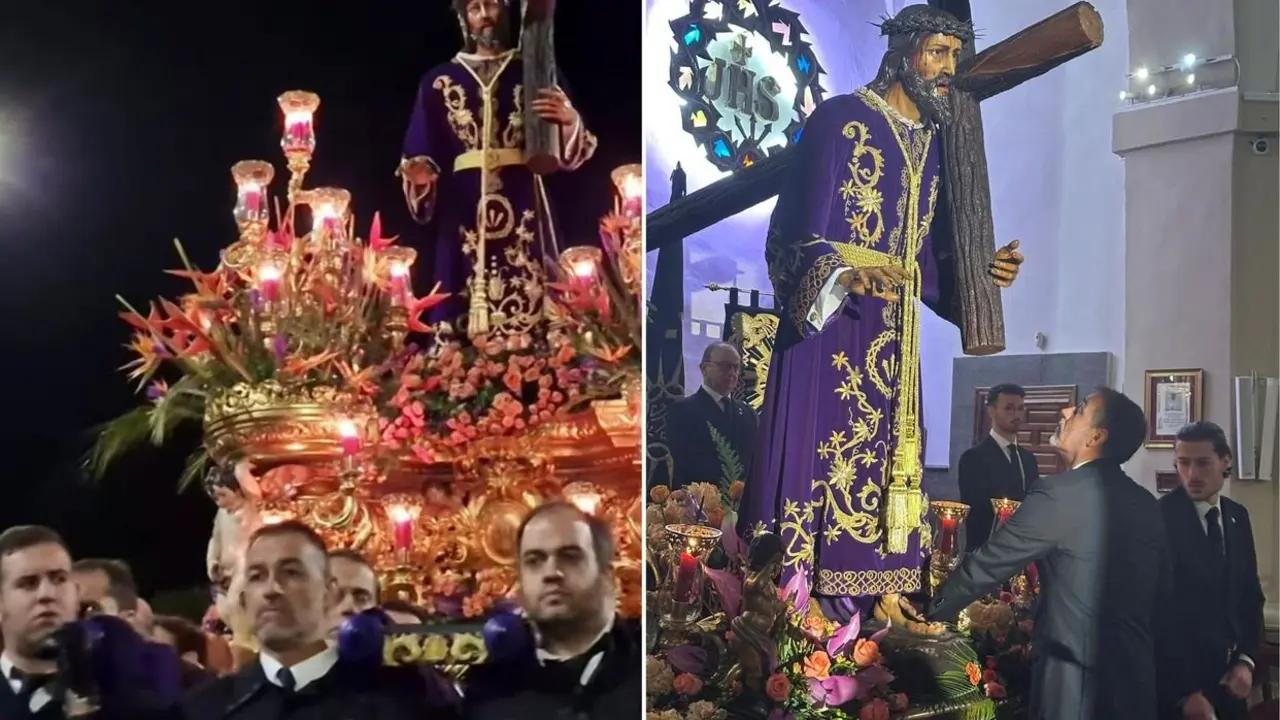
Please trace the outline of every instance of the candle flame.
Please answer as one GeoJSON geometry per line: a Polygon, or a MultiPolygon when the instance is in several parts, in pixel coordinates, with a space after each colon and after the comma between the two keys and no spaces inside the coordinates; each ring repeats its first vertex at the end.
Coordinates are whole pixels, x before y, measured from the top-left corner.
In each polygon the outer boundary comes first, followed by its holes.
{"type": "Polygon", "coordinates": [[[327,203],[316,206],[313,211],[314,219],[317,223],[326,220],[333,220],[338,218],[339,214],[336,209],[332,204],[327,203]]]}
{"type": "Polygon", "coordinates": [[[346,438],[359,437],[359,431],[355,423],[347,418],[338,422],[338,432],[342,437],[346,438]]]}
{"type": "Polygon", "coordinates": [[[261,193],[262,188],[262,184],[253,180],[245,180],[240,184],[239,191],[242,195],[261,193]]]}
{"type": "Polygon", "coordinates": [[[601,503],[601,496],[597,493],[580,493],[571,498],[571,502],[580,510],[589,515],[595,515],[599,510],[601,503]]]}
{"type": "Polygon", "coordinates": [[[258,268],[259,281],[278,281],[281,277],[282,273],[278,266],[273,263],[265,263],[258,268]]]}
{"type": "Polygon", "coordinates": [[[622,184],[622,194],[629,199],[642,197],[643,191],[643,184],[642,179],[638,176],[633,174],[626,177],[622,184]]]}
{"type": "Polygon", "coordinates": [[[306,110],[292,110],[286,113],[285,118],[286,125],[291,126],[299,124],[311,124],[313,117],[313,112],[306,110]]]}
{"type": "Polygon", "coordinates": [[[595,265],[593,261],[589,260],[580,260],[573,263],[572,268],[573,274],[579,277],[590,277],[594,275],[595,271],[595,265]]]}
{"type": "Polygon", "coordinates": [[[389,274],[394,277],[404,277],[408,275],[408,266],[403,262],[398,261],[390,263],[389,274]]]}
{"type": "Polygon", "coordinates": [[[397,505],[389,508],[389,514],[394,523],[399,524],[410,522],[413,520],[413,513],[407,506],[397,505]]]}

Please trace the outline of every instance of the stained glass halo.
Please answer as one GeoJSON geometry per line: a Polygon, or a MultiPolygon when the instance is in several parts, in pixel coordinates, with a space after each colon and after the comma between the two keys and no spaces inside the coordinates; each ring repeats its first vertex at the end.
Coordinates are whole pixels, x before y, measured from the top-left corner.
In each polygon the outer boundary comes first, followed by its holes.
{"type": "MultiPolygon", "coordinates": [[[[682,126],[705,151],[709,163],[726,172],[748,167],[799,140],[806,121],[825,94],[820,82],[824,73],[797,12],[781,7],[775,0],[690,0],[688,14],[669,22],[673,37],[668,84],[681,100],[682,126]],[[776,92],[778,119],[758,118],[754,104],[751,113],[723,112],[707,94],[716,87],[717,60],[759,69],[764,61],[778,69],[784,61],[788,72],[771,90],[782,91],[794,88],[794,93],[776,92]],[[761,51],[767,49],[771,56],[763,59],[761,51]]],[[[753,104],[766,77],[755,73],[750,97],[753,104]]]]}

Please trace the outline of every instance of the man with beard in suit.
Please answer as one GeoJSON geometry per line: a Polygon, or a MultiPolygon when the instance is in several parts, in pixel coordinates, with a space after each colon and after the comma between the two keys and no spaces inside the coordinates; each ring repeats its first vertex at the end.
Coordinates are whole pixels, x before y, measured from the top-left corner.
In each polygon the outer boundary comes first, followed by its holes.
{"type": "MultiPolygon", "coordinates": [[[[1201,421],[1184,426],[1175,436],[1175,465],[1182,485],[1159,500],[1173,560],[1174,593],[1167,599],[1178,608],[1184,619],[1181,641],[1186,648],[1197,689],[1210,700],[1219,720],[1244,720],[1247,701],[1251,691],[1254,662],[1263,633],[1263,607],[1266,601],[1259,578],[1251,523],[1246,508],[1221,494],[1225,479],[1229,476],[1232,456],[1224,430],[1213,422],[1201,421]]],[[[1180,715],[1166,708],[1171,718],[1180,715]]]]}
{"type": "Polygon", "coordinates": [[[277,720],[345,720],[356,717],[366,720],[411,720],[455,717],[454,709],[431,702],[437,690],[419,668],[356,664],[343,659],[327,638],[340,593],[331,574],[325,542],[306,525],[293,521],[263,526],[247,542],[244,561],[244,589],[239,600],[251,619],[254,635],[261,649],[258,659],[234,673],[199,688],[184,700],[185,720],[252,720],[259,718],[277,720]]]}
{"type": "Polygon", "coordinates": [[[666,436],[674,465],[673,489],[697,482],[725,485],[745,480],[750,468],[757,429],[757,415],[753,408],[732,396],[738,386],[742,365],[738,351],[728,343],[718,342],[707,347],[699,367],[703,377],[702,386],[693,394],[673,403],[667,412],[666,436]]]}
{"type": "Polygon", "coordinates": [[[1031,486],[1039,477],[1035,456],[1018,445],[1017,434],[1025,418],[1025,390],[1018,385],[1006,383],[994,386],[987,392],[986,403],[991,429],[987,437],[961,454],[957,474],[961,501],[971,508],[965,524],[966,551],[971,552],[980,547],[989,537],[994,520],[991,499],[1004,498],[1021,502],[1031,486]]]}
{"type": "MultiPolygon", "coordinates": [[[[931,620],[948,620],[1032,562],[1038,563],[1041,589],[1032,638],[1032,681],[1029,717],[1038,720],[1156,720],[1159,697],[1187,697],[1190,691],[1182,641],[1185,634],[1172,610],[1172,574],[1163,523],[1155,498],[1121,469],[1142,444],[1148,428],[1142,409],[1128,397],[1110,388],[1100,388],[1076,407],[1065,410],[1055,439],[1071,470],[1032,486],[1019,509],[983,545],[959,564],[936,594],[928,614],[931,620]]],[[[1190,715],[1200,710],[1202,696],[1183,705],[1190,715]]]]}

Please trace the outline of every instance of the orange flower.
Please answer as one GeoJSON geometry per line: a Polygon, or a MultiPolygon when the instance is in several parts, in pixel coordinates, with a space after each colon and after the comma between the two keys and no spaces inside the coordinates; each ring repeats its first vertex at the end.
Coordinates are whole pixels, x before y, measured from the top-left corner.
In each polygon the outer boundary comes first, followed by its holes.
{"type": "Polygon", "coordinates": [[[982,676],[982,671],[978,664],[970,661],[965,667],[965,671],[971,683],[976,686],[981,682],[982,676]]]}
{"type": "Polygon", "coordinates": [[[656,503],[662,503],[666,501],[671,491],[666,485],[658,485],[651,489],[650,494],[650,499],[656,503]]]}
{"type": "Polygon", "coordinates": [[[742,495],[744,487],[744,483],[741,481],[734,481],[729,485],[728,492],[728,497],[732,500],[738,500],[742,495]]]}
{"type": "Polygon", "coordinates": [[[677,692],[683,695],[695,695],[702,690],[703,684],[701,680],[695,675],[688,673],[684,673],[675,677],[673,682],[674,688],[677,692]]]}
{"type": "Polygon", "coordinates": [[[860,667],[868,667],[881,661],[881,654],[877,642],[873,640],[863,638],[856,641],[852,654],[852,658],[856,665],[860,667]]]}
{"type": "Polygon", "coordinates": [[[787,676],[781,673],[775,673],[769,677],[766,683],[766,693],[769,698],[779,703],[784,702],[789,696],[791,689],[791,684],[787,676]]]}
{"type": "Polygon", "coordinates": [[[720,528],[724,520],[725,512],[723,508],[717,507],[711,509],[706,512],[707,520],[707,524],[711,527],[720,528]]]}
{"type": "Polygon", "coordinates": [[[890,710],[889,705],[883,698],[875,698],[862,706],[859,711],[859,720],[888,720],[890,715],[890,710]]]}
{"type": "Polygon", "coordinates": [[[818,641],[826,640],[826,623],[823,617],[819,615],[808,615],[801,620],[800,627],[801,631],[806,635],[818,641]]]}
{"type": "Polygon", "coordinates": [[[809,679],[823,680],[828,679],[832,663],[830,658],[825,651],[817,651],[805,658],[803,665],[803,675],[809,679]]]}

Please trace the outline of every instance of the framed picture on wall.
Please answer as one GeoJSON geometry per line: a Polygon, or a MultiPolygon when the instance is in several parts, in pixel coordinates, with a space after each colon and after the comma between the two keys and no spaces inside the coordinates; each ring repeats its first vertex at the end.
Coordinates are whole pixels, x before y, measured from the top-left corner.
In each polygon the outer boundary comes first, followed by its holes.
{"type": "Polygon", "coordinates": [[[1156,492],[1159,494],[1165,494],[1175,489],[1180,486],[1180,480],[1176,471],[1160,471],[1156,473],[1156,492]]]}
{"type": "Polygon", "coordinates": [[[1172,448],[1177,431],[1186,424],[1203,419],[1203,391],[1204,371],[1200,369],[1172,369],[1168,370],[1148,370],[1145,374],[1145,412],[1148,424],[1148,431],[1145,446],[1149,448],[1172,448]]]}

